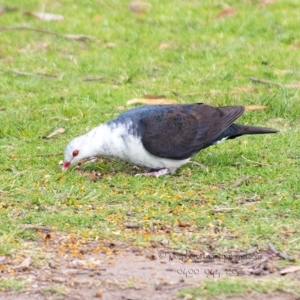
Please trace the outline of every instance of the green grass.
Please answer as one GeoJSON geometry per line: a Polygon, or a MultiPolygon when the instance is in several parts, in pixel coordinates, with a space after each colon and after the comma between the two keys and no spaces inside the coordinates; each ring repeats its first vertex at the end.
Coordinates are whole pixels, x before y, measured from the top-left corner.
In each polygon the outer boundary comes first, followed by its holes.
{"type": "Polygon", "coordinates": [[[57,285],[52,285],[45,287],[42,292],[44,293],[42,294],[48,295],[61,296],[65,294],[66,292],[64,287],[57,285]]]}
{"type": "Polygon", "coordinates": [[[19,291],[24,288],[27,284],[27,282],[23,280],[23,281],[19,279],[4,279],[0,280],[0,291],[19,291]]]}
{"type": "Polygon", "coordinates": [[[286,84],[300,82],[300,48],[293,47],[300,39],[298,16],[298,0],[282,0],[265,7],[258,6],[257,1],[228,1],[238,10],[236,15],[216,20],[216,15],[222,10],[220,1],[175,1],[151,1],[152,8],[146,15],[135,14],[128,9],[128,1],[44,1],[40,0],[8,1],[3,4],[19,7],[17,11],[0,15],[1,26],[30,26],[63,34],[81,34],[96,37],[97,41],[79,42],[28,30],[0,31],[0,124],[0,254],[11,254],[22,247],[24,242],[35,238],[34,233],[18,228],[23,223],[51,226],[56,230],[75,233],[84,238],[112,238],[135,244],[147,246],[154,241],[168,240],[168,246],[183,249],[202,249],[208,242],[218,254],[233,248],[248,249],[256,246],[263,251],[270,242],[279,250],[295,255],[299,254],[299,198],[300,192],[299,177],[300,121],[299,90],[274,85],[256,84],[248,80],[250,76],[286,84]],[[133,98],[142,98],[145,93],[162,94],[181,103],[202,102],[214,105],[266,105],[269,109],[245,113],[239,123],[267,126],[281,130],[278,135],[245,137],[203,150],[193,160],[207,165],[206,170],[191,164],[182,167],[175,176],[166,176],[158,179],[133,176],[137,171],[127,163],[106,159],[81,167],[87,171],[96,170],[102,174],[99,181],[93,182],[86,176],[73,171],[62,174],[59,165],[66,144],[75,137],[120,113],[119,106],[126,106],[126,101],[133,98]],[[44,22],[23,14],[24,11],[43,11],[61,14],[66,18],[61,22],[44,22]],[[23,76],[5,72],[9,70],[56,75],[56,80],[39,76],[23,76]],[[42,138],[61,126],[66,132],[48,140],[42,138]],[[142,227],[138,230],[124,228],[124,222],[135,221],[142,227]],[[244,176],[251,176],[250,180],[235,188],[230,186],[244,176]],[[82,81],[87,77],[103,76],[103,80],[94,82],[82,81]],[[229,212],[214,213],[214,208],[234,208],[229,212]],[[177,225],[182,221],[188,222],[192,227],[181,228],[177,225]],[[160,43],[168,43],[170,48],[159,49],[160,43]],[[246,86],[255,90],[236,90],[246,86]],[[61,156],[46,156],[58,152],[61,156]],[[126,216],[132,210],[134,217],[126,216]],[[193,93],[201,93],[195,96],[187,96],[193,93]]]}
{"type": "Polygon", "coordinates": [[[241,296],[247,293],[252,292],[257,293],[256,297],[260,294],[270,295],[273,293],[278,292],[291,293],[297,296],[300,294],[300,290],[297,281],[285,278],[273,279],[258,279],[232,278],[227,278],[225,279],[211,280],[207,280],[202,283],[201,287],[197,287],[184,289],[180,291],[179,296],[183,298],[192,300],[197,299],[210,299],[214,297],[218,297],[218,299],[225,299],[229,297],[241,296]]]}

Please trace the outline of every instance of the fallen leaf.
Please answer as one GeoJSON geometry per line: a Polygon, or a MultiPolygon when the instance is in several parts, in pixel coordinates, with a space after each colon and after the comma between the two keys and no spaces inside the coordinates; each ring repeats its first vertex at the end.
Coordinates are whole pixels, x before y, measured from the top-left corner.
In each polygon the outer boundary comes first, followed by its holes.
{"type": "Polygon", "coordinates": [[[224,10],[223,11],[218,14],[217,13],[216,19],[224,18],[235,15],[237,12],[237,10],[233,8],[229,8],[224,10]]]}
{"type": "Polygon", "coordinates": [[[63,283],[67,280],[69,280],[67,278],[63,277],[52,277],[52,282],[59,283],[63,283]]]}
{"type": "Polygon", "coordinates": [[[13,267],[13,269],[28,269],[32,262],[32,258],[30,256],[28,257],[17,266],[13,267]]]}
{"type": "Polygon", "coordinates": [[[32,229],[40,231],[51,231],[51,227],[39,225],[29,224],[20,224],[19,227],[21,229],[32,229]]]}
{"type": "Polygon", "coordinates": [[[286,88],[296,89],[300,88],[300,83],[294,83],[292,84],[284,84],[283,86],[286,88]]]}
{"type": "Polygon", "coordinates": [[[243,184],[244,182],[249,181],[250,178],[251,180],[251,176],[246,176],[241,178],[237,180],[236,181],[236,182],[231,185],[231,188],[234,188],[239,186],[243,184]]]}
{"type": "Polygon", "coordinates": [[[132,2],[129,4],[129,8],[132,12],[137,13],[144,13],[151,9],[152,7],[153,6],[149,3],[141,1],[134,1],[136,2],[132,2]]]}
{"type": "Polygon", "coordinates": [[[146,99],[136,98],[134,99],[129,100],[125,103],[128,105],[137,104],[147,104],[151,105],[164,104],[176,104],[177,102],[176,100],[168,99],[146,99]]]}
{"type": "Polygon", "coordinates": [[[97,15],[93,18],[97,21],[102,21],[104,19],[103,15],[97,15]]]}
{"type": "Polygon", "coordinates": [[[95,297],[100,298],[103,296],[103,291],[104,290],[100,289],[96,292],[95,297]]]}
{"type": "Polygon", "coordinates": [[[258,110],[267,109],[268,107],[269,106],[255,105],[248,105],[250,106],[245,106],[245,111],[249,111],[258,110]]]}
{"type": "Polygon", "coordinates": [[[163,95],[156,95],[150,94],[146,94],[143,96],[147,99],[161,99],[166,97],[163,95]]]}
{"type": "Polygon", "coordinates": [[[124,226],[127,228],[132,229],[136,229],[140,228],[139,224],[135,223],[124,223],[124,226]]]}
{"type": "Polygon", "coordinates": [[[50,31],[42,29],[34,28],[27,26],[8,26],[4,27],[1,27],[1,31],[8,30],[29,30],[45,34],[53,35],[54,36],[63,38],[71,40],[83,41],[92,40],[98,40],[94,37],[93,37],[82,35],[78,35],[70,34],[62,35],[55,32],[50,31]]]}
{"type": "Polygon", "coordinates": [[[267,5],[271,4],[275,2],[275,0],[264,0],[260,2],[259,5],[259,6],[263,6],[263,7],[267,5]]]}
{"type": "Polygon", "coordinates": [[[75,259],[71,261],[69,265],[73,268],[79,269],[83,268],[87,266],[87,262],[84,260],[79,259],[75,259]]]}
{"type": "Polygon", "coordinates": [[[51,138],[56,135],[62,133],[66,132],[65,131],[65,129],[63,128],[59,128],[57,129],[53,132],[47,136],[46,137],[47,139],[51,138]]]}
{"type": "Polygon", "coordinates": [[[115,43],[106,43],[104,47],[107,48],[114,48],[118,45],[115,43]]]}
{"type": "Polygon", "coordinates": [[[67,34],[66,35],[62,35],[63,38],[64,36],[64,38],[72,40],[85,41],[93,39],[95,39],[95,38],[83,35],[67,34]]]}
{"type": "Polygon", "coordinates": [[[167,43],[161,43],[158,48],[161,49],[167,49],[171,47],[171,44],[167,43]]]}
{"type": "Polygon", "coordinates": [[[90,179],[91,181],[95,182],[101,179],[102,175],[100,172],[94,171],[90,171],[92,172],[83,172],[83,176],[84,175],[90,179]]]}
{"type": "Polygon", "coordinates": [[[296,272],[300,270],[300,266],[292,266],[288,267],[280,271],[280,274],[283,275],[290,273],[292,273],[296,272]]]}
{"type": "Polygon", "coordinates": [[[125,110],[125,107],[123,106],[115,106],[116,109],[121,111],[125,110]]]}
{"type": "Polygon", "coordinates": [[[25,15],[27,15],[35,17],[40,20],[45,21],[63,21],[64,19],[64,17],[62,15],[49,13],[41,12],[24,12],[25,15]]]}
{"type": "Polygon", "coordinates": [[[100,81],[104,80],[104,77],[102,76],[98,76],[100,77],[85,77],[81,80],[88,82],[89,80],[89,82],[94,81],[100,81]]]}
{"type": "Polygon", "coordinates": [[[299,48],[300,46],[300,41],[298,41],[296,42],[289,47],[293,48],[299,48]]]}
{"type": "Polygon", "coordinates": [[[257,92],[257,88],[250,86],[244,86],[240,87],[237,87],[233,88],[237,91],[246,92],[257,92]]]}
{"type": "Polygon", "coordinates": [[[192,226],[190,224],[184,221],[179,221],[179,225],[178,223],[179,227],[187,227],[192,226]]]}

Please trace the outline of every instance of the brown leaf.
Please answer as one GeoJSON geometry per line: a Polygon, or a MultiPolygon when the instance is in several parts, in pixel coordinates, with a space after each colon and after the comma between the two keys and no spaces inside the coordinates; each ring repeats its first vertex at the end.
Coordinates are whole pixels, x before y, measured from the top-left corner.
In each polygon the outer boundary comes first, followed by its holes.
{"type": "Polygon", "coordinates": [[[127,105],[138,104],[147,104],[151,105],[164,104],[176,104],[177,102],[176,100],[170,99],[147,99],[135,98],[130,100],[129,99],[126,103],[127,105]]]}
{"type": "Polygon", "coordinates": [[[25,15],[27,15],[35,17],[40,20],[45,21],[63,21],[64,19],[64,17],[62,15],[49,13],[41,12],[24,12],[25,15]]]}
{"type": "Polygon", "coordinates": [[[179,227],[187,227],[192,226],[190,224],[184,221],[179,221],[179,225],[178,223],[179,227]]]}
{"type": "Polygon", "coordinates": [[[216,19],[224,18],[235,15],[237,12],[237,10],[233,8],[228,8],[224,10],[218,14],[217,13],[216,19]]]}
{"type": "Polygon", "coordinates": [[[57,129],[53,132],[47,136],[46,137],[47,139],[51,138],[56,135],[62,133],[66,132],[65,131],[65,129],[63,128],[59,128],[57,129]]]}
{"type": "Polygon", "coordinates": [[[102,175],[100,172],[94,171],[90,171],[92,172],[84,172],[83,174],[87,176],[91,181],[95,182],[101,179],[102,175]]]}
{"type": "Polygon", "coordinates": [[[103,290],[101,289],[100,289],[96,292],[95,297],[100,298],[102,298],[103,294],[103,290]]]}
{"type": "Polygon", "coordinates": [[[30,256],[28,257],[24,260],[17,266],[13,267],[13,269],[28,269],[32,262],[32,258],[30,256]]]}
{"type": "Polygon", "coordinates": [[[255,105],[248,105],[250,106],[245,106],[245,111],[249,111],[258,110],[267,109],[268,107],[269,106],[255,105]]]}
{"type": "Polygon", "coordinates": [[[290,266],[280,271],[280,274],[283,275],[290,273],[292,273],[296,272],[300,270],[300,266],[290,266]]]}
{"type": "Polygon", "coordinates": [[[149,3],[141,1],[134,1],[136,2],[132,2],[129,4],[129,8],[132,12],[136,13],[140,13],[141,14],[146,12],[152,8],[152,5],[149,3]]]}

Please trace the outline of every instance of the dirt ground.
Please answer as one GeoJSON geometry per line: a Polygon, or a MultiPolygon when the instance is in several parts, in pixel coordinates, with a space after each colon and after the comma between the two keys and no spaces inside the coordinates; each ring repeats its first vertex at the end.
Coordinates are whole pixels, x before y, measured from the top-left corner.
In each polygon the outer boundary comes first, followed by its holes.
{"type": "MultiPolygon", "coordinates": [[[[212,257],[209,253],[201,253],[186,251],[179,252],[156,245],[149,249],[112,242],[79,240],[75,236],[43,232],[40,241],[28,243],[17,255],[0,257],[0,275],[1,280],[11,278],[19,282],[26,281],[24,287],[18,291],[8,289],[0,291],[0,299],[12,300],[69,299],[118,299],[122,300],[159,299],[179,299],[178,291],[186,287],[200,286],[201,282],[207,278],[213,278],[217,280],[226,276],[265,276],[269,277],[280,276],[280,269],[276,266],[281,257],[271,252],[257,253],[254,248],[245,253],[234,253],[212,257]]],[[[297,299],[293,295],[279,292],[271,295],[259,295],[259,299],[273,299],[277,300],[290,299],[297,299]]],[[[251,293],[245,296],[230,298],[234,300],[258,298],[256,294],[251,293]]],[[[300,277],[299,272],[292,275],[300,277]]]]}

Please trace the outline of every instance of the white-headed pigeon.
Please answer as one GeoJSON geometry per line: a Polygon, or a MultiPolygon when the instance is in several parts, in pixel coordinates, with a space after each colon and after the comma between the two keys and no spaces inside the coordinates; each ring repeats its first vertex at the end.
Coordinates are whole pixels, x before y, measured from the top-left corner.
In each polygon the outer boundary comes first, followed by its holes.
{"type": "Polygon", "coordinates": [[[135,165],[147,167],[152,170],[142,174],[158,176],[169,173],[173,173],[180,167],[186,163],[201,150],[227,139],[232,139],[247,134],[265,134],[278,132],[277,130],[261,127],[241,125],[232,123],[244,113],[244,106],[213,107],[200,103],[197,104],[159,105],[138,107],[123,113],[116,118],[93,129],[89,132],[72,140],[66,147],[64,157],[63,170],[68,169],[70,165],[76,163],[82,159],[101,156],[116,157],[128,161],[135,165]]]}

